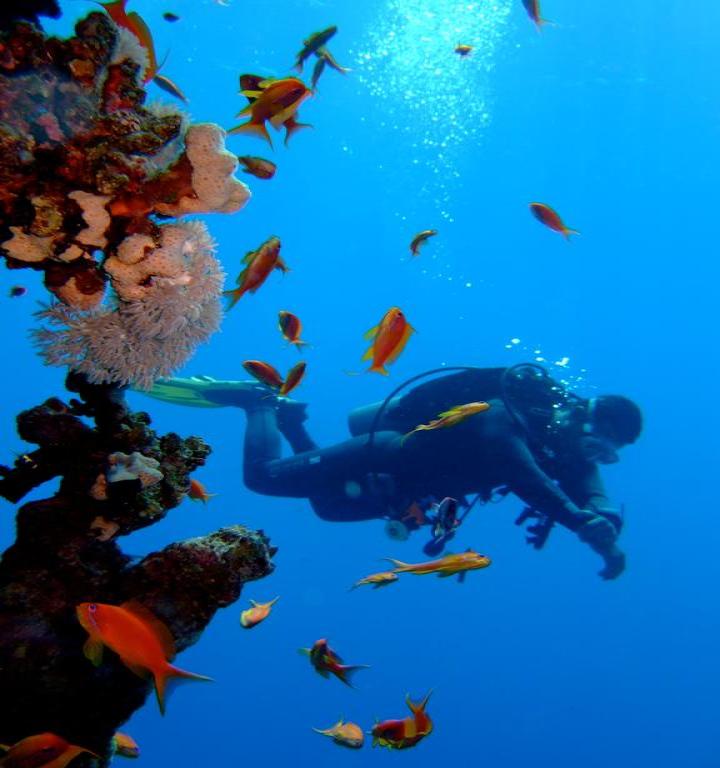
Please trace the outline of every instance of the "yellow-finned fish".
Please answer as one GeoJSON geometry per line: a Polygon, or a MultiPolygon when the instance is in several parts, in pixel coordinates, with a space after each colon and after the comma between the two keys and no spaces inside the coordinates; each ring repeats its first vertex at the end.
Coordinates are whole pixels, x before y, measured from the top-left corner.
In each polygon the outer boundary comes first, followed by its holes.
{"type": "Polygon", "coordinates": [[[466,571],[483,569],[491,565],[491,559],[468,548],[466,552],[454,554],[448,554],[438,559],[416,564],[411,564],[391,558],[385,558],[395,566],[394,572],[399,574],[406,573],[421,575],[436,574],[441,577],[448,577],[457,574],[462,577],[466,571]]]}
{"type": "Polygon", "coordinates": [[[371,574],[356,581],[350,589],[351,590],[363,585],[372,585],[374,589],[386,586],[397,581],[399,577],[392,571],[385,571],[371,574]]]}
{"type": "Polygon", "coordinates": [[[368,371],[388,375],[386,365],[394,362],[402,352],[414,330],[407,320],[403,312],[397,307],[391,307],[385,314],[378,325],[366,332],[365,338],[372,341],[371,345],[363,356],[362,361],[372,360],[372,364],[368,371]]]}
{"type": "Polygon", "coordinates": [[[361,748],[364,743],[364,733],[361,727],[354,723],[346,722],[341,718],[337,723],[330,728],[326,729],[321,729],[313,728],[314,732],[330,737],[337,744],[348,748],[357,749],[361,748]]]}
{"type": "Polygon", "coordinates": [[[250,599],[251,607],[241,613],[240,619],[240,623],[243,628],[249,629],[254,627],[266,619],[269,615],[273,606],[280,597],[277,597],[266,603],[259,603],[250,599]]]}
{"type": "Polygon", "coordinates": [[[464,421],[474,415],[488,410],[491,406],[488,402],[473,402],[455,406],[439,414],[438,418],[431,421],[427,424],[421,424],[403,436],[402,441],[403,442],[412,435],[420,431],[427,431],[451,427],[456,425],[464,421]]]}

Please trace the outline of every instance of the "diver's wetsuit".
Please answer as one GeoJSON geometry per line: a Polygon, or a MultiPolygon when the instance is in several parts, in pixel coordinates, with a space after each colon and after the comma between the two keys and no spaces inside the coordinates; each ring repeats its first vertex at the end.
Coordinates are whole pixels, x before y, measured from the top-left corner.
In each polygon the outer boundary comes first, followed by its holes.
{"type": "Polygon", "coordinates": [[[413,502],[428,497],[457,497],[477,493],[488,499],[494,489],[504,486],[530,506],[573,531],[578,527],[577,509],[601,510],[610,507],[596,465],[576,456],[532,448],[528,434],[500,398],[489,400],[491,408],[451,428],[416,433],[403,441],[401,431],[376,431],[370,448],[367,433],[327,448],[316,448],[301,423],[278,424],[278,410],[263,404],[248,410],[248,425],[245,439],[244,470],[246,486],[264,495],[309,498],[316,513],[325,520],[346,522],[385,517],[400,517],[413,502]],[[281,434],[287,438],[296,454],[291,458],[281,458],[281,434]]]}

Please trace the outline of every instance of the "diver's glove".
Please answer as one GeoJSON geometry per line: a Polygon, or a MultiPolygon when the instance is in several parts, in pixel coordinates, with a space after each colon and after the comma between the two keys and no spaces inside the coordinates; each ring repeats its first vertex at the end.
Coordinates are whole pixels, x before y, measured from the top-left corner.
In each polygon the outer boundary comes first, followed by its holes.
{"type": "Polygon", "coordinates": [[[618,530],[607,517],[582,509],[579,514],[583,519],[576,532],[581,541],[585,542],[598,554],[605,560],[605,567],[598,573],[604,580],[612,580],[621,575],[625,568],[625,554],[617,547],[618,530]]]}

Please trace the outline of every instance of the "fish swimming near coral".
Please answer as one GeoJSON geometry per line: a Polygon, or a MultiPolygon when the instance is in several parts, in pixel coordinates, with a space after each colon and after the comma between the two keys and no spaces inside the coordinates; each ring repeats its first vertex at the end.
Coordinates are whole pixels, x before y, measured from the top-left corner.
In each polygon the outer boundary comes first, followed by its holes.
{"type": "Polygon", "coordinates": [[[286,274],[288,268],[280,256],[281,240],[273,236],[266,240],[257,250],[248,252],[241,262],[246,265],[237,278],[238,288],[226,291],[222,294],[229,298],[228,311],[240,300],[245,293],[255,293],[268,277],[273,270],[277,269],[286,274]]]}
{"type": "Polygon", "coordinates": [[[209,493],[203,483],[193,478],[190,481],[190,485],[187,497],[194,501],[199,501],[205,504],[213,497],[218,494],[209,493]]]}
{"type": "Polygon", "coordinates": [[[420,703],[415,703],[406,695],[406,702],[412,713],[411,717],[394,720],[387,720],[376,723],[372,729],[373,745],[398,750],[414,747],[433,731],[433,723],[426,711],[427,704],[432,692],[431,690],[420,703]]]}
{"type": "Polygon", "coordinates": [[[299,651],[308,656],[312,665],[319,674],[327,679],[331,674],[350,687],[352,687],[351,678],[358,670],[368,668],[368,665],[347,665],[343,664],[341,657],[330,648],[326,639],[323,638],[316,641],[311,648],[303,648],[299,651]]]}
{"type": "Polygon", "coordinates": [[[209,682],[211,678],[186,671],[174,666],[170,662],[175,655],[173,638],[166,626],[148,609],[136,602],[126,602],[119,606],[86,602],[77,606],[76,613],[80,623],[89,635],[83,649],[85,656],[97,667],[102,661],[103,647],[108,647],[118,655],[123,663],[138,676],[152,676],[160,711],[164,715],[166,690],[169,681],[174,678],[209,682]]]}
{"type": "Polygon", "coordinates": [[[533,202],[529,204],[530,210],[534,217],[547,227],[564,235],[566,239],[570,240],[570,235],[574,234],[579,235],[579,231],[567,227],[558,213],[551,206],[537,202],[533,202]]]}
{"type": "Polygon", "coordinates": [[[353,590],[363,585],[372,585],[373,589],[377,589],[384,586],[391,584],[397,581],[399,577],[392,571],[385,571],[371,574],[356,581],[350,589],[353,590]]]}
{"type": "Polygon", "coordinates": [[[440,577],[448,577],[458,574],[461,581],[467,571],[483,569],[491,564],[490,558],[469,549],[465,552],[456,554],[448,554],[438,559],[416,564],[411,564],[391,558],[385,558],[395,566],[394,573],[407,573],[418,575],[436,574],[440,577]]]}
{"type": "Polygon", "coordinates": [[[346,722],[341,718],[338,722],[328,729],[322,729],[312,728],[317,733],[330,737],[338,745],[353,749],[357,749],[362,748],[364,741],[364,733],[361,727],[354,723],[346,722]]]}
{"type": "Polygon", "coordinates": [[[394,362],[402,352],[414,330],[407,321],[403,312],[397,307],[391,307],[385,314],[378,325],[366,332],[365,338],[372,341],[371,345],[362,357],[363,361],[372,360],[372,364],[368,371],[388,375],[388,371],[385,366],[394,362]]]}
{"type": "Polygon", "coordinates": [[[276,164],[269,160],[260,157],[245,155],[237,157],[239,163],[243,166],[243,171],[260,179],[267,180],[274,177],[277,168],[276,164]]]}
{"type": "Polygon", "coordinates": [[[455,406],[439,414],[437,418],[431,421],[427,424],[420,424],[402,437],[402,443],[415,433],[422,431],[430,431],[454,426],[464,421],[474,415],[486,411],[490,408],[490,403],[478,401],[455,406]]]}
{"type": "Polygon", "coordinates": [[[46,732],[29,736],[12,745],[0,745],[0,749],[6,753],[0,759],[0,767],[5,768],[64,768],[73,760],[81,754],[86,753],[99,760],[100,756],[88,749],[71,744],[61,737],[51,732],[46,732]]]}
{"type": "Polygon", "coordinates": [[[416,234],[413,238],[410,244],[410,250],[413,256],[417,256],[419,254],[421,246],[430,238],[437,235],[437,230],[431,229],[427,229],[416,234]]]}
{"type": "Polygon", "coordinates": [[[129,758],[136,758],[140,756],[140,747],[132,737],[125,733],[118,731],[114,735],[112,741],[112,747],[115,754],[122,757],[129,758]]]}
{"type": "Polygon", "coordinates": [[[279,596],[266,603],[259,603],[250,599],[251,607],[241,612],[240,623],[243,628],[249,629],[254,627],[266,619],[269,615],[274,604],[278,601],[279,596]]]}

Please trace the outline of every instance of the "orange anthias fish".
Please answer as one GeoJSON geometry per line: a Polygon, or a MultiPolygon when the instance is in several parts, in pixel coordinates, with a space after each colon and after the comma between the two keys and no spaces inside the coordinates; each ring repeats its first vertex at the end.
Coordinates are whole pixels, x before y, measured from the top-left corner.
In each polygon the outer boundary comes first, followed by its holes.
{"type": "Polygon", "coordinates": [[[189,498],[194,501],[200,501],[205,505],[210,499],[218,494],[208,493],[203,483],[195,479],[190,479],[190,487],[188,493],[189,498]]]}
{"type": "Polygon", "coordinates": [[[299,362],[290,369],[279,391],[279,396],[286,396],[298,386],[304,377],[306,369],[306,362],[299,362]]]}
{"type": "Polygon", "coordinates": [[[412,435],[420,431],[427,431],[451,427],[456,425],[464,421],[475,414],[486,411],[490,408],[490,404],[486,402],[473,402],[465,404],[459,405],[452,408],[439,414],[438,418],[431,421],[427,424],[421,424],[417,426],[412,430],[404,435],[402,439],[403,442],[412,435]]]}
{"type": "Polygon", "coordinates": [[[268,277],[273,270],[277,269],[285,273],[290,270],[280,257],[281,240],[273,235],[256,250],[248,252],[241,262],[246,265],[237,278],[238,288],[226,291],[222,294],[229,298],[228,311],[240,300],[245,293],[255,293],[268,277]]]}
{"type": "Polygon", "coordinates": [[[245,370],[256,379],[270,388],[280,390],[284,383],[281,375],[274,367],[267,363],[257,360],[245,360],[242,364],[245,370]]]}
{"type": "Polygon", "coordinates": [[[412,240],[409,247],[413,256],[418,256],[421,247],[429,238],[438,235],[437,230],[431,229],[424,230],[416,234],[412,240]]]}
{"type": "Polygon", "coordinates": [[[354,749],[358,749],[362,747],[364,743],[364,733],[361,727],[351,722],[344,722],[342,718],[330,728],[326,729],[322,729],[312,728],[315,732],[332,738],[335,743],[342,746],[354,749]]]}
{"type": "Polygon", "coordinates": [[[360,669],[368,668],[368,665],[346,665],[342,663],[342,659],[329,647],[327,640],[323,638],[315,642],[311,648],[304,648],[300,649],[301,653],[308,655],[311,663],[317,672],[322,676],[326,678],[331,674],[350,687],[353,687],[350,681],[353,674],[360,669]]]}
{"type": "Polygon", "coordinates": [[[373,739],[373,747],[377,745],[391,749],[404,749],[416,746],[420,741],[432,732],[433,724],[425,710],[432,691],[430,691],[420,703],[415,703],[406,695],[406,702],[412,713],[411,717],[395,720],[388,720],[376,723],[371,732],[373,739]]]}
{"type": "Polygon", "coordinates": [[[279,598],[279,596],[266,603],[258,603],[250,599],[251,607],[241,613],[240,620],[241,626],[247,629],[252,628],[266,619],[269,615],[273,606],[279,598]]]}
{"type": "Polygon", "coordinates": [[[0,749],[7,753],[0,759],[1,768],[64,768],[73,760],[82,753],[86,753],[100,760],[100,756],[85,748],[71,744],[61,737],[53,733],[46,732],[25,738],[11,746],[0,745],[0,749]]]}
{"type": "Polygon", "coordinates": [[[539,31],[545,24],[553,24],[545,19],[541,18],[540,0],[522,0],[525,9],[528,15],[535,24],[539,31]]]}
{"type": "Polygon", "coordinates": [[[286,144],[291,134],[303,125],[289,120],[294,117],[303,101],[311,95],[312,91],[298,78],[291,77],[280,79],[267,79],[259,81],[256,89],[241,91],[251,101],[237,116],[250,115],[250,120],[229,130],[228,134],[248,134],[263,138],[272,146],[272,140],[264,123],[269,122],[278,131],[283,125],[286,129],[286,144]]]}
{"type": "Polygon", "coordinates": [[[571,234],[580,234],[579,231],[566,227],[558,213],[551,207],[542,203],[534,202],[529,205],[531,212],[536,219],[549,228],[553,230],[561,233],[569,240],[571,234]]]}
{"type": "Polygon", "coordinates": [[[386,586],[397,581],[399,577],[393,571],[386,571],[372,574],[362,578],[352,585],[351,590],[363,585],[372,585],[374,590],[375,589],[386,586]]]}
{"type": "Polygon", "coordinates": [[[144,75],[144,83],[154,79],[159,70],[152,34],[143,19],[136,12],[126,13],[127,0],[115,0],[111,2],[98,2],[104,9],[117,26],[125,29],[132,33],[146,52],[148,57],[148,66],[144,75]]]}
{"type": "Polygon", "coordinates": [[[302,332],[302,324],[299,318],[291,312],[284,310],[280,310],[278,317],[279,328],[284,338],[291,344],[295,345],[300,352],[303,346],[307,346],[307,343],[299,338],[302,332]]]}
{"type": "Polygon", "coordinates": [[[99,603],[82,603],[75,608],[78,619],[89,635],[83,649],[85,656],[97,667],[101,662],[104,645],[114,651],[131,671],[142,677],[149,675],[153,676],[155,690],[161,713],[165,712],[165,693],[169,679],[177,678],[207,681],[211,678],[182,670],[170,663],[175,654],[173,638],[165,625],[145,607],[137,603],[129,602],[118,606],[99,603]]]}
{"type": "Polygon", "coordinates": [[[368,371],[389,375],[385,365],[392,363],[399,357],[414,330],[408,323],[404,314],[398,307],[393,307],[387,311],[378,325],[370,329],[364,336],[368,340],[372,339],[372,344],[363,356],[362,361],[372,360],[372,364],[368,371]]]}
{"type": "Polygon", "coordinates": [[[238,156],[238,161],[243,167],[244,172],[252,175],[257,178],[267,180],[274,177],[277,168],[276,164],[269,160],[260,157],[252,156],[238,156]]]}
{"type": "Polygon", "coordinates": [[[127,758],[136,758],[140,756],[140,748],[136,741],[129,735],[119,731],[114,734],[112,741],[112,746],[114,754],[127,758]]]}
{"type": "Polygon", "coordinates": [[[435,573],[442,577],[448,577],[457,574],[462,578],[467,571],[483,569],[491,564],[490,558],[469,549],[465,552],[457,554],[448,554],[438,559],[417,564],[410,564],[390,558],[386,558],[395,566],[394,573],[410,573],[416,575],[426,575],[435,573]]]}
{"type": "Polygon", "coordinates": [[[462,44],[458,44],[454,50],[456,53],[462,57],[466,57],[471,53],[473,49],[473,45],[462,44]]]}

